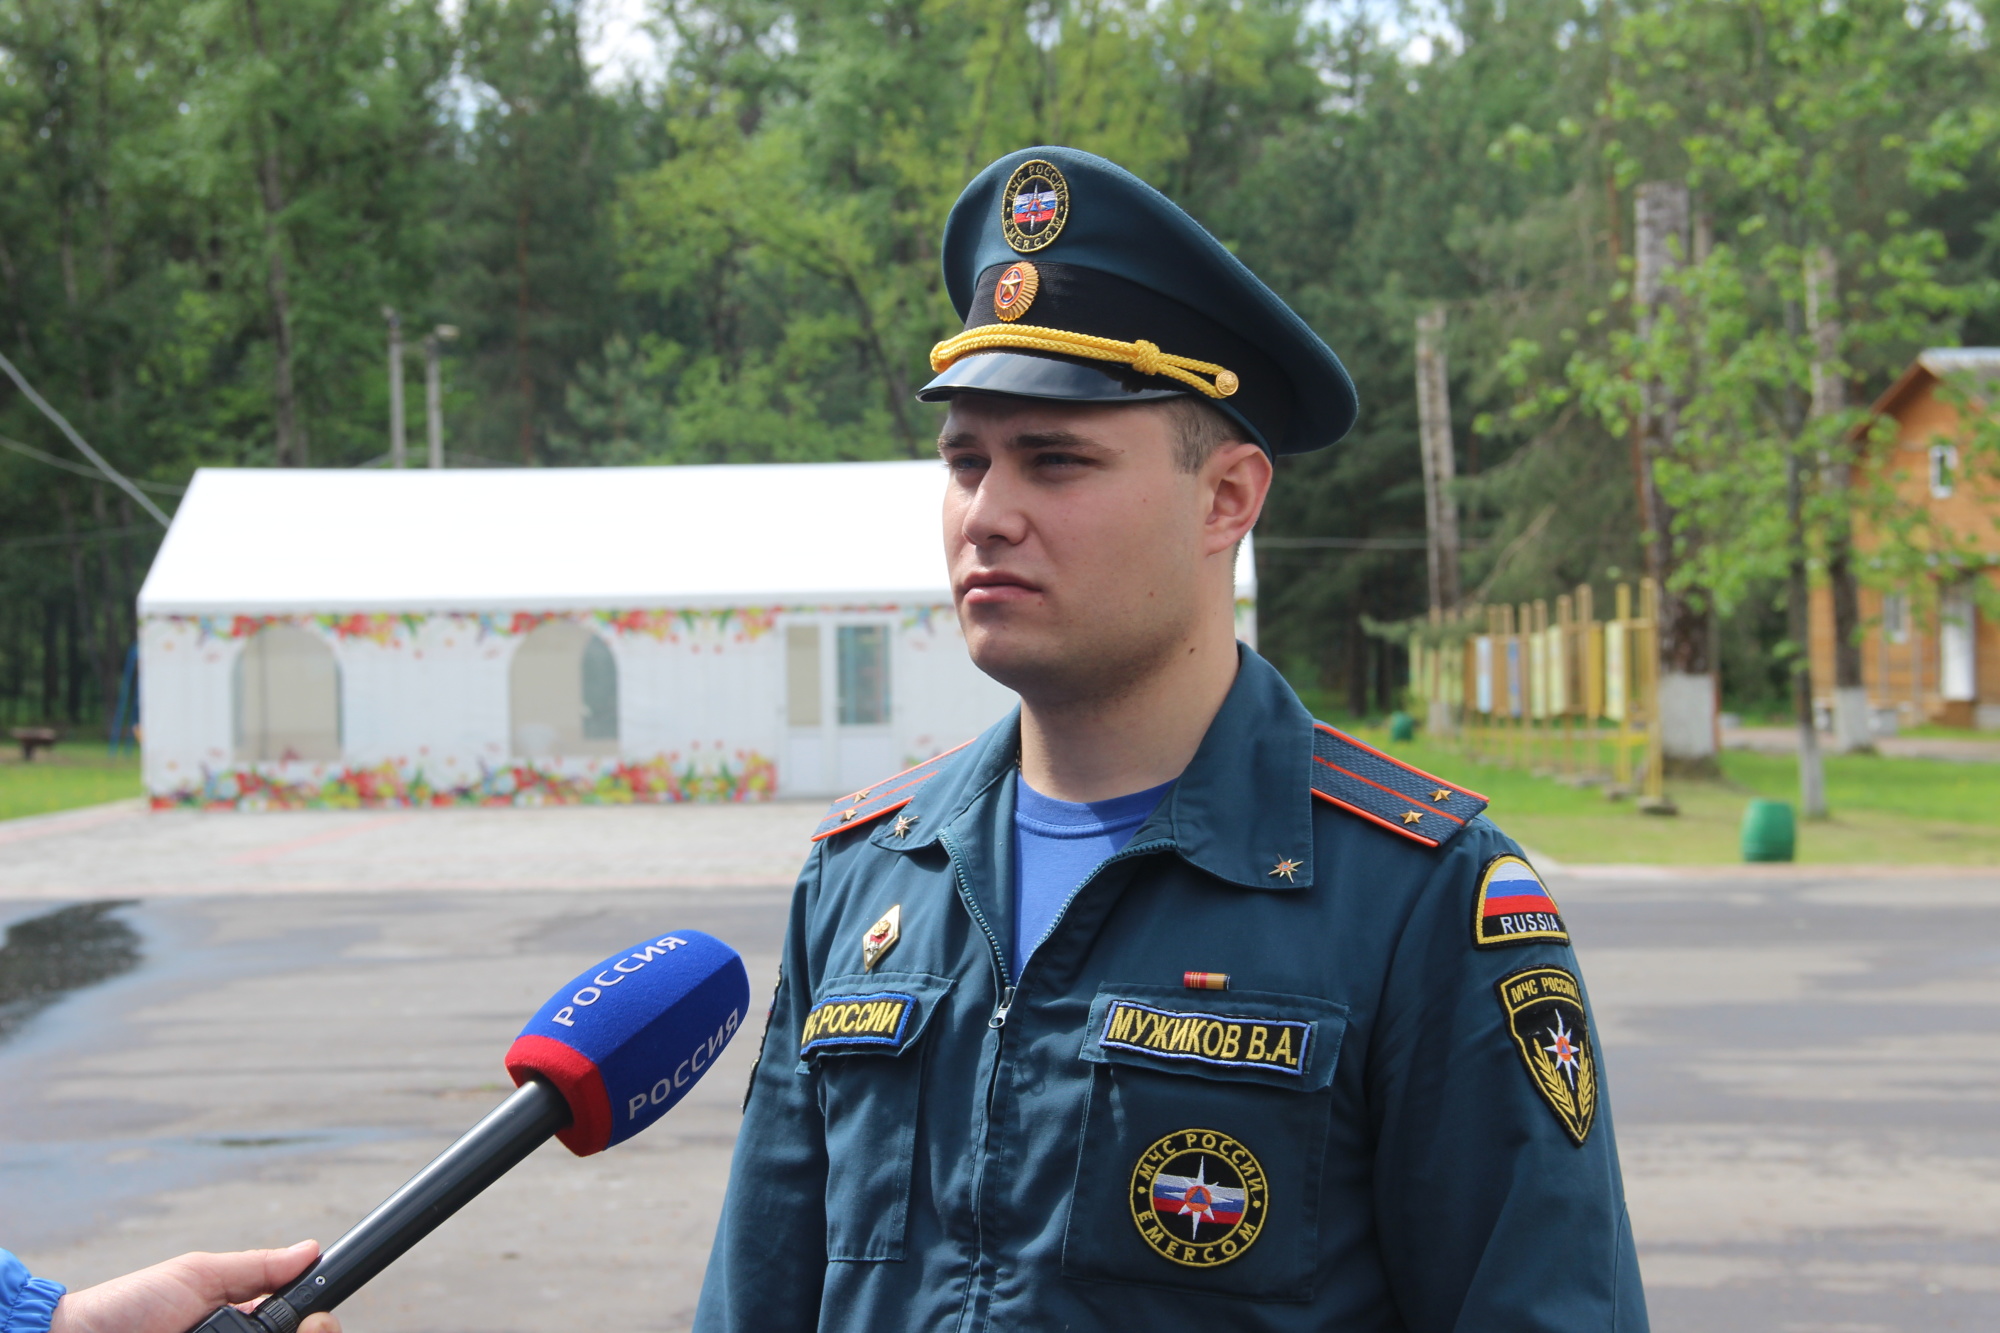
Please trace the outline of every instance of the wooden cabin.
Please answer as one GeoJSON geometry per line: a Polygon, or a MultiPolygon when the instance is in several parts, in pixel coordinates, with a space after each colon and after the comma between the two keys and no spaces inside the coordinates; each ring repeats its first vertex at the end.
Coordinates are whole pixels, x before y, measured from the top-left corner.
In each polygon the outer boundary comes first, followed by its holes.
{"type": "MultiPolygon", "coordinates": [[[[1960,448],[1969,433],[1959,407],[1944,390],[1947,379],[1964,391],[2000,374],[2000,347],[1926,350],[1876,402],[1858,434],[1872,433],[1884,418],[1893,423],[1893,437],[1868,447],[1853,469],[1857,486],[1879,477],[1886,467],[1899,502],[1965,541],[1987,561],[1984,568],[1944,572],[1927,587],[1892,591],[1870,586],[1865,576],[1860,591],[1863,676],[1878,733],[1922,723],[1971,728],[2000,729],[2000,624],[1979,612],[1970,579],[2000,580],[2000,488],[1989,478],[1961,475],[1960,448]]],[[[1813,693],[1822,718],[1830,716],[1834,687],[1831,589],[1822,583],[1811,594],[1810,646],[1813,693]]],[[[1863,525],[1855,532],[1856,566],[1865,571],[1874,537],[1863,525]]]]}

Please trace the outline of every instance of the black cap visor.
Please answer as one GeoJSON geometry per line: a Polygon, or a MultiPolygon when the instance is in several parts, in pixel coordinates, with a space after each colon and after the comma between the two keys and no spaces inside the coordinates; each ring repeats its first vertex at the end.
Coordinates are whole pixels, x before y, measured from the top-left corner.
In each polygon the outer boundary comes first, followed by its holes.
{"type": "Polygon", "coordinates": [[[959,393],[978,393],[1057,401],[1112,403],[1151,401],[1187,395],[1187,390],[1161,388],[1147,377],[1137,376],[1110,362],[1102,369],[1084,362],[1026,352],[995,351],[964,356],[919,390],[917,399],[927,402],[947,401],[959,393]]]}
{"type": "Polygon", "coordinates": [[[1017,397],[1036,400],[1113,404],[1134,404],[1187,396],[1222,411],[1244,429],[1246,438],[1269,452],[1271,446],[1241,413],[1225,402],[1207,399],[1187,389],[1161,387],[1159,378],[1140,376],[1113,363],[1097,364],[1030,352],[994,351],[969,355],[952,364],[919,390],[915,397],[924,402],[947,402],[961,393],[1017,397]]]}

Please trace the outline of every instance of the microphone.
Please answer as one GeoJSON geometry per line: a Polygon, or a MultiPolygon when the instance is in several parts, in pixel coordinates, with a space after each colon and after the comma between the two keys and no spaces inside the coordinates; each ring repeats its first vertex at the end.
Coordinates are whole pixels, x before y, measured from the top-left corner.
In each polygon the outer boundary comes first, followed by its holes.
{"type": "Polygon", "coordinates": [[[749,1002],[748,978],[740,957],[732,947],[700,931],[682,931],[656,937],[579,975],[547,1002],[526,1025],[504,1058],[517,1090],[318,1257],[304,1274],[249,1313],[224,1305],[189,1333],[292,1333],[312,1313],[331,1310],[553,1135],[578,1156],[588,1156],[633,1136],[670,1110],[710,1066],[740,1026],[749,1002]]]}

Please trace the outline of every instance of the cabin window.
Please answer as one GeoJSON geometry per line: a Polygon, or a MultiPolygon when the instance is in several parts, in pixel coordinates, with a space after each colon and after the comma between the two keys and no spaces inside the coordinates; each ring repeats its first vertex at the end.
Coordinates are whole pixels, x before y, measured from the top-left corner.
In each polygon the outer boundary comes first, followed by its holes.
{"type": "Polygon", "coordinates": [[[1887,641],[1894,644],[1902,644],[1908,642],[1909,628],[1909,603],[1906,595],[1898,593],[1884,594],[1882,605],[1882,632],[1887,641]]]}
{"type": "Polygon", "coordinates": [[[236,759],[247,762],[339,760],[343,748],[340,669],[331,648],[316,635],[288,625],[270,625],[249,638],[235,661],[233,676],[233,728],[236,759]]]}
{"type": "Polygon", "coordinates": [[[821,725],[821,692],[820,629],[817,625],[792,625],[786,631],[786,667],[787,717],[790,726],[797,728],[817,727],[821,725]]]}
{"type": "Polygon", "coordinates": [[[840,626],[837,639],[839,705],[839,723],[845,726],[884,725],[890,721],[889,639],[887,626],[879,625],[840,626]]]}
{"type": "Polygon", "coordinates": [[[617,662],[608,645],[599,635],[569,620],[551,620],[521,638],[510,667],[510,709],[513,754],[528,759],[617,755],[619,722],[617,662]]]}
{"type": "Polygon", "coordinates": [[[1929,448],[1929,482],[1931,495],[1935,498],[1948,498],[1953,494],[1959,462],[1957,447],[1949,445],[1934,445],[1929,448]]]}

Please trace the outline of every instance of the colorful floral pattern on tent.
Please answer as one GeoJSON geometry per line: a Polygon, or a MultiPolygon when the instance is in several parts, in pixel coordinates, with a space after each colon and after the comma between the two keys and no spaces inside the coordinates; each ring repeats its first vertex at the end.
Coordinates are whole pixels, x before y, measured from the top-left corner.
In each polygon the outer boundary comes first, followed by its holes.
{"type": "Polygon", "coordinates": [[[777,785],[773,760],[755,751],[738,751],[732,759],[697,762],[663,754],[644,761],[619,761],[580,772],[564,772],[519,761],[482,769],[479,778],[455,785],[434,786],[420,767],[409,771],[393,761],[369,767],[346,767],[320,778],[288,780],[256,766],[205,770],[201,782],[152,796],[152,808],[273,810],[392,808],[761,801],[771,799],[777,785]]]}
{"type": "Polygon", "coordinates": [[[715,644],[753,642],[774,630],[782,615],[842,613],[898,613],[903,630],[933,631],[933,616],[950,611],[949,604],[908,606],[889,603],[878,604],[566,611],[521,611],[506,613],[297,614],[153,617],[163,623],[194,626],[200,642],[242,640],[271,625],[286,625],[346,640],[363,640],[387,647],[401,647],[434,620],[471,632],[479,639],[521,636],[550,621],[564,619],[620,635],[641,635],[663,643],[701,642],[715,644]]]}

